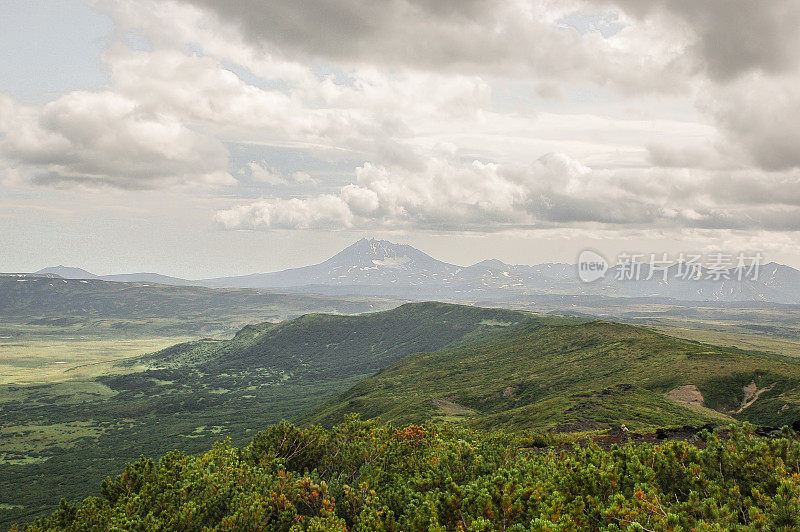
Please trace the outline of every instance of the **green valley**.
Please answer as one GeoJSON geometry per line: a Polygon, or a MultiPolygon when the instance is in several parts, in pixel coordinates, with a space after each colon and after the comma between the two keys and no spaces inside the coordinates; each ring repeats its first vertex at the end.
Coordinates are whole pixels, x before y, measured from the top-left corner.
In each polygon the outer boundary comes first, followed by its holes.
{"type": "Polygon", "coordinates": [[[205,450],[214,442],[228,437],[240,444],[267,425],[302,414],[376,372],[410,354],[484,341],[492,335],[529,320],[528,313],[431,303],[406,305],[390,311],[352,316],[312,314],[276,324],[269,322],[245,327],[231,340],[206,339],[179,344],[151,355],[126,359],[107,366],[105,375],[37,385],[11,385],[0,388],[0,425],[4,431],[0,446],[0,519],[7,523],[49,510],[60,496],[77,497],[88,495],[106,475],[111,474],[141,455],[156,457],[176,448],[190,453],[205,450]]]}

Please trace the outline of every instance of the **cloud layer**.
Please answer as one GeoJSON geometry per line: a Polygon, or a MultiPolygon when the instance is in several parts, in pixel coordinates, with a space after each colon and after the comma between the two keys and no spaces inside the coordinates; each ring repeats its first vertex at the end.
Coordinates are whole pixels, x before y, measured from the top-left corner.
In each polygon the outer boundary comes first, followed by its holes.
{"type": "Polygon", "coordinates": [[[800,114],[800,31],[800,4],[795,0],[654,0],[489,1],[393,0],[370,4],[353,0],[296,1],[250,0],[110,0],[93,3],[113,16],[121,36],[138,31],[148,46],[130,46],[120,37],[103,54],[110,82],[99,90],[66,93],[41,106],[24,106],[8,95],[0,95],[0,166],[36,185],[107,187],[126,189],[188,187],[204,194],[219,194],[215,220],[226,229],[393,229],[464,232],[562,228],[709,229],[788,231],[800,230],[800,114]]]}
{"type": "Polygon", "coordinates": [[[368,163],[356,170],[357,181],[341,188],[338,193],[291,199],[270,198],[219,211],[215,217],[227,229],[397,229],[449,231],[497,231],[511,228],[548,229],[586,225],[616,229],[651,227],[781,231],[797,229],[800,218],[800,172],[774,174],[759,180],[749,173],[706,170],[594,170],[563,154],[550,152],[528,167],[512,167],[480,162],[463,163],[453,153],[426,160],[423,170],[412,171],[399,167],[376,166],[368,163]]]}

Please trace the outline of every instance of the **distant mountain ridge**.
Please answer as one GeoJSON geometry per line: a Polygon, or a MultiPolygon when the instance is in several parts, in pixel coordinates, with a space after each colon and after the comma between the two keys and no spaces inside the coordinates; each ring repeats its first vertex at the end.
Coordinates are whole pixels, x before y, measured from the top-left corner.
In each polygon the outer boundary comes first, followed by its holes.
{"type": "Polygon", "coordinates": [[[99,279],[100,277],[83,269],[75,267],[69,267],[61,265],[54,267],[48,267],[32,273],[33,275],[42,276],[54,276],[66,279],[99,279]]]}
{"type": "Polygon", "coordinates": [[[201,280],[208,286],[288,289],[304,292],[316,292],[336,294],[351,293],[422,299],[456,299],[471,300],[550,292],[556,290],[561,293],[578,279],[575,265],[556,263],[512,266],[495,259],[488,259],[467,267],[441,261],[409,245],[396,244],[389,241],[363,238],[324,262],[314,265],[269,273],[201,280]]]}
{"type": "Polygon", "coordinates": [[[198,282],[154,273],[143,273],[120,274],[99,276],[80,268],[59,265],[55,267],[49,267],[32,273],[31,275],[47,277],[54,277],[72,280],[99,280],[115,282],[144,283],[151,283],[175,286],[190,286],[203,284],[198,282]]]}
{"type": "Polygon", "coordinates": [[[202,280],[208,286],[261,288],[332,294],[350,294],[400,297],[414,299],[444,299],[473,301],[506,300],[545,295],[585,295],[615,297],[664,298],[682,301],[759,302],[800,304],[800,270],[772,262],[762,266],[758,279],[738,279],[737,270],[731,269],[718,280],[704,278],[708,270],[701,269],[701,280],[686,280],[677,275],[677,265],[671,266],[666,282],[658,273],[649,280],[649,264],[639,264],[642,274],[638,280],[623,280],[619,266],[610,267],[604,277],[592,283],[584,283],[579,280],[577,264],[547,263],[535,265],[510,265],[496,259],[488,259],[466,267],[440,261],[411,246],[397,244],[384,240],[362,239],[320,264],[270,273],[202,280]]]}
{"type": "Polygon", "coordinates": [[[583,295],[613,297],[663,298],[681,301],[766,302],[786,304],[800,304],[800,271],[774,262],[762,265],[758,279],[738,279],[737,270],[732,269],[718,279],[705,278],[706,270],[701,270],[702,280],[688,280],[676,275],[677,265],[670,267],[666,281],[660,273],[647,280],[649,264],[640,263],[642,274],[638,280],[623,280],[619,266],[610,267],[602,278],[590,283],[580,282],[577,264],[547,263],[535,265],[510,265],[496,259],[488,259],[469,266],[460,266],[441,261],[411,246],[380,240],[363,238],[321,263],[282,271],[192,281],[149,273],[97,276],[79,268],[58,267],[41,270],[37,273],[73,278],[96,279],[121,282],[145,282],[181,286],[193,285],[232,288],[250,288],[333,295],[347,294],[415,299],[438,299],[472,301],[509,301],[544,295],[583,295]]]}

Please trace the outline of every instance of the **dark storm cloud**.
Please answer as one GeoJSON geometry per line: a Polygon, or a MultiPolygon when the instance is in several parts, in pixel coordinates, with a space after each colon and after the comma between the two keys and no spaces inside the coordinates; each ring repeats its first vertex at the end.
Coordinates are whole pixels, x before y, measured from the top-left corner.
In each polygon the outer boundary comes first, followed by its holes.
{"type": "MultiPolygon", "coordinates": [[[[661,49],[651,54],[646,64],[635,59],[641,48],[638,44],[631,46],[636,50],[622,50],[605,44],[599,31],[584,36],[574,28],[558,23],[559,19],[581,3],[558,4],[539,2],[527,4],[506,0],[438,0],[385,0],[370,2],[355,0],[302,0],[291,2],[275,0],[183,0],[215,13],[223,20],[237,25],[249,41],[289,55],[352,64],[363,63],[385,67],[407,67],[452,72],[538,77],[595,82],[627,91],[643,90],[662,91],[674,90],[689,68],[678,51],[661,49]]],[[[637,39],[650,37],[638,35],[637,39]]]]}
{"type": "Polygon", "coordinates": [[[386,61],[419,62],[433,65],[462,60],[480,62],[499,52],[498,46],[507,47],[497,40],[492,43],[485,38],[469,43],[476,33],[484,33],[482,28],[496,20],[495,3],[478,0],[455,2],[385,0],[374,2],[365,2],[358,0],[301,0],[290,2],[275,0],[188,0],[194,3],[213,10],[227,20],[235,21],[253,40],[274,43],[316,56],[347,60],[380,59],[386,61]]]}
{"type": "MultiPolygon", "coordinates": [[[[224,19],[238,24],[252,40],[327,59],[450,68],[481,67],[489,71],[519,68],[544,74],[599,67],[583,64],[593,56],[575,52],[576,36],[570,31],[546,31],[551,24],[541,20],[542,13],[557,6],[540,2],[514,3],[502,0],[385,0],[374,2],[355,0],[301,0],[290,2],[275,0],[184,0],[213,10],[224,19]]],[[[753,70],[774,74],[796,67],[799,47],[800,3],[795,0],[589,0],[568,5],[585,11],[617,9],[634,18],[642,18],[667,13],[676,18],[665,23],[689,27],[695,40],[686,47],[694,57],[695,66],[717,80],[727,80],[753,70]]]]}

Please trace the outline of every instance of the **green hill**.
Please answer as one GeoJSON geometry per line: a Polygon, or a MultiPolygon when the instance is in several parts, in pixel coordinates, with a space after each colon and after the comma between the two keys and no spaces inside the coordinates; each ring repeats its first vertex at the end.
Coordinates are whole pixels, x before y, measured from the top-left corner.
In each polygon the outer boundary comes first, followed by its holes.
{"type": "Polygon", "coordinates": [[[793,360],[681,340],[636,327],[606,322],[573,322],[534,318],[529,324],[481,344],[412,355],[360,383],[303,418],[302,422],[330,425],[340,422],[347,413],[358,413],[367,420],[376,417],[399,424],[441,420],[461,421],[475,427],[512,429],[537,428],[565,431],[596,429],[624,423],[633,429],[714,421],[748,420],[761,425],[779,426],[800,419],[800,364],[793,360]]]}
{"type": "Polygon", "coordinates": [[[199,426],[215,426],[222,436],[228,435],[239,441],[251,430],[300,415],[369,376],[413,353],[460,347],[481,342],[510,328],[515,328],[532,319],[530,314],[514,311],[435,303],[405,304],[390,311],[350,316],[313,314],[276,324],[267,323],[245,327],[230,341],[205,340],[180,344],[154,354],[120,363],[121,374],[97,378],[115,394],[101,404],[117,417],[136,418],[157,415],[160,422],[167,416],[175,417],[170,426],[192,431],[199,426]]]}

